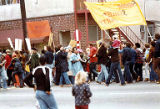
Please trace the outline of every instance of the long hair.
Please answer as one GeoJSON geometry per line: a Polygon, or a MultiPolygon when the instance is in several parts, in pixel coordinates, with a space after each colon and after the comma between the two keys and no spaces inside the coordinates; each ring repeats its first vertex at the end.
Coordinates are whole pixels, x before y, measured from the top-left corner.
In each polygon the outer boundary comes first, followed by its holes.
{"type": "Polygon", "coordinates": [[[87,78],[87,72],[81,71],[80,71],[76,74],[75,79],[75,84],[77,85],[84,84],[86,82],[87,78]]]}

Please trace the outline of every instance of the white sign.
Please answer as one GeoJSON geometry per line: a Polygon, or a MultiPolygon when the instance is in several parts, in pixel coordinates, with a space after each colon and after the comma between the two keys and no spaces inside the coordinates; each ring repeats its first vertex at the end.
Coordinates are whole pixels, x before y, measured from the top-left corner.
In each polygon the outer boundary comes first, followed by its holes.
{"type": "Polygon", "coordinates": [[[31,46],[30,39],[29,38],[25,38],[28,50],[31,51],[31,46]]]}
{"type": "Polygon", "coordinates": [[[18,40],[20,39],[15,39],[15,50],[19,50],[19,46],[18,48],[19,44],[19,41],[18,40]]]}
{"type": "Polygon", "coordinates": [[[8,38],[9,43],[12,49],[13,48],[14,50],[13,44],[11,40],[11,38],[8,38]]]}
{"type": "Polygon", "coordinates": [[[15,50],[22,51],[22,39],[17,39],[16,37],[15,42],[15,50]]]}

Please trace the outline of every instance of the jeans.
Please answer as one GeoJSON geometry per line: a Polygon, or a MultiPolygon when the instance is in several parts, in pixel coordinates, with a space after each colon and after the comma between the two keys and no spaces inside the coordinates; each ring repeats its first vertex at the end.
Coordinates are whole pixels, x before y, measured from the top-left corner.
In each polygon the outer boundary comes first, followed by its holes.
{"type": "Polygon", "coordinates": [[[90,80],[95,80],[95,76],[96,78],[98,74],[96,70],[96,63],[94,62],[92,63],[90,63],[89,69],[90,67],[90,72],[89,76],[90,80]],[[93,73],[93,77],[92,79],[92,75],[93,73]]]}
{"type": "Polygon", "coordinates": [[[61,73],[60,81],[60,85],[63,85],[63,79],[64,79],[66,84],[69,85],[67,84],[71,84],[71,83],[67,74],[67,72],[62,72],[64,73],[61,73]]]}
{"type": "Polygon", "coordinates": [[[157,73],[159,80],[160,83],[160,58],[155,58],[153,62],[153,68],[156,73],[157,73]]]}
{"type": "Polygon", "coordinates": [[[124,71],[126,78],[127,82],[130,83],[133,81],[129,67],[129,66],[131,62],[130,61],[126,61],[124,65],[124,71]]]}
{"type": "Polygon", "coordinates": [[[10,86],[12,79],[12,71],[14,70],[10,69],[7,69],[7,73],[8,79],[7,85],[10,86]]]}
{"type": "Polygon", "coordinates": [[[97,81],[100,82],[102,82],[104,79],[105,77],[105,82],[107,80],[108,76],[108,72],[107,67],[103,64],[101,64],[101,72],[98,76],[98,77],[97,81]]]}
{"type": "Polygon", "coordinates": [[[41,109],[58,109],[56,101],[53,95],[53,94],[48,95],[45,91],[43,91],[37,90],[36,93],[36,97],[39,103],[41,109]]]}
{"type": "Polygon", "coordinates": [[[75,81],[75,77],[73,76],[69,76],[69,80],[70,80],[73,85],[75,81]]]}
{"type": "Polygon", "coordinates": [[[154,80],[158,81],[159,79],[157,74],[153,69],[153,65],[152,64],[148,65],[150,66],[150,71],[151,69],[150,74],[150,81],[154,81],[154,80]]]}
{"type": "Polygon", "coordinates": [[[6,71],[4,67],[3,66],[0,70],[0,77],[1,75],[0,84],[0,88],[1,86],[1,78],[3,82],[3,88],[6,89],[7,87],[7,79],[8,79],[6,71]]]}
{"type": "Polygon", "coordinates": [[[133,80],[137,80],[138,76],[135,72],[134,70],[135,62],[131,62],[129,66],[129,67],[133,80]]]}
{"type": "Polygon", "coordinates": [[[108,78],[106,82],[106,84],[109,84],[113,74],[115,70],[118,70],[119,75],[121,82],[121,84],[125,84],[125,83],[122,73],[120,65],[120,62],[112,62],[110,68],[110,72],[108,78]]]}
{"type": "Polygon", "coordinates": [[[141,63],[136,63],[135,66],[135,71],[140,78],[140,81],[143,81],[143,74],[142,76],[143,72],[142,74],[143,70],[142,71],[143,64],[141,63]]]}

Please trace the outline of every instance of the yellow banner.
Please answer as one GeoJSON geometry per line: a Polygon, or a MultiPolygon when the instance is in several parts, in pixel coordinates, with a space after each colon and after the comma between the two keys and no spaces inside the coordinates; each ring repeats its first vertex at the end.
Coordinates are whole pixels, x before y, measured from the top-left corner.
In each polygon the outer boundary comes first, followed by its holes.
{"type": "Polygon", "coordinates": [[[48,46],[52,46],[53,40],[53,33],[51,32],[49,36],[48,46]]]}
{"type": "Polygon", "coordinates": [[[93,17],[98,24],[102,30],[105,30],[122,26],[137,25],[146,25],[146,21],[137,2],[134,0],[121,0],[117,1],[114,1],[99,3],[84,2],[87,7],[91,13],[93,17]]]}

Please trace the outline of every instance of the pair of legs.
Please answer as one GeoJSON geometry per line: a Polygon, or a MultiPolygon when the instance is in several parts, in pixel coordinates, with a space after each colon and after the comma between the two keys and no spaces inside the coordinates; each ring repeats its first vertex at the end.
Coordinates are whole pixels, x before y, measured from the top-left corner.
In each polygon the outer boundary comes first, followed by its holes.
{"type": "Polygon", "coordinates": [[[92,63],[90,63],[89,67],[90,71],[89,78],[92,82],[92,79],[94,81],[96,79],[94,78],[98,76],[98,74],[96,70],[96,63],[94,62],[92,63]],[[93,78],[92,76],[93,73],[93,78]]]}
{"type": "Polygon", "coordinates": [[[63,85],[63,79],[65,82],[65,84],[70,85],[71,83],[68,76],[67,72],[62,72],[64,73],[61,73],[60,81],[60,85],[63,85]]]}
{"type": "Polygon", "coordinates": [[[126,61],[124,65],[124,72],[126,77],[126,81],[129,83],[132,83],[133,80],[131,74],[129,67],[129,66],[131,62],[130,61],[126,61]]]}
{"type": "Polygon", "coordinates": [[[8,78],[7,85],[10,86],[12,81],[12,71],[14,70],[10,69],[7,69],[7,74],[8,78]]]}
{"type": "Polygon", "coordinates": [[[15,86],[23,87],[23,73],[25,72],[13,72],[12,76],[14,84],[15,84],[15,86]],[[16,75],[17,75],[20,83],[17,83],[17,79],[16,75]]]}
{"type": "Polygon", "coordinates": [[[153,70],[157,73],[159,80],[160,83],[160,58],[155,58],[153,62],[153,70]]]}
{"type": "Polygon", "coordinates": [[[101,83],[105,78],[105,82],[107,80],[108,76],[108,71],[106,65],[102,64],[101,65],[101,72],[98,76],[97,82],[101,83]]]}
{"type": "Polygon", "coordinates": [[[135,72],[137,73],[138,77],[138,81],[143,81],[143,75],[142,77],[143,71],[142,70],[143,64],[141,63],[135,63],[135,72]]]}
{"type": "Polygon", "coordinates": [[[40,106],[41,109],[58,109],[55,98],[54,98],[53,94],[48,95],[45,91],[43,91],[37,90],[36,93],[36,97],[40,106]]]}
{"type": "Polygon", "coordinates": [[[8,80],[7,74],[5,68],[2,68],[0,71],[0,88],[1,86],[1,78],[3,82],[3,88],[6,89],[7,87],[7,78],[8,80]]]}
{"type": "Polygon", "coordinates": [[[158,75],[157,74],[153,69],[153,67],[152,63],[148,66],[150,66],[150,71],[151,69],[150,74],[150,81],[156,81],[154,80],[158,81],[159,79],[158,75]]]}
{"type": "Polygon", "coordinates": [[[129,66],[129,67],[133,80],[137,80],[138,76],[134,69],[135,65],[134,61],[133,63],[132,61],[129,66]]]}
{"type": "Polygon", "coordinates": [[[120,80],[122,85],[125,84],[124,77],[123,77],[120,65],[120,62],[112,62],[110,68],[110,72],[108,78],[106,82],[107,85],[109,85],[111,79],[113,74],[114,74],[114,71],[117,70],[119,75],[120,80]]]}

